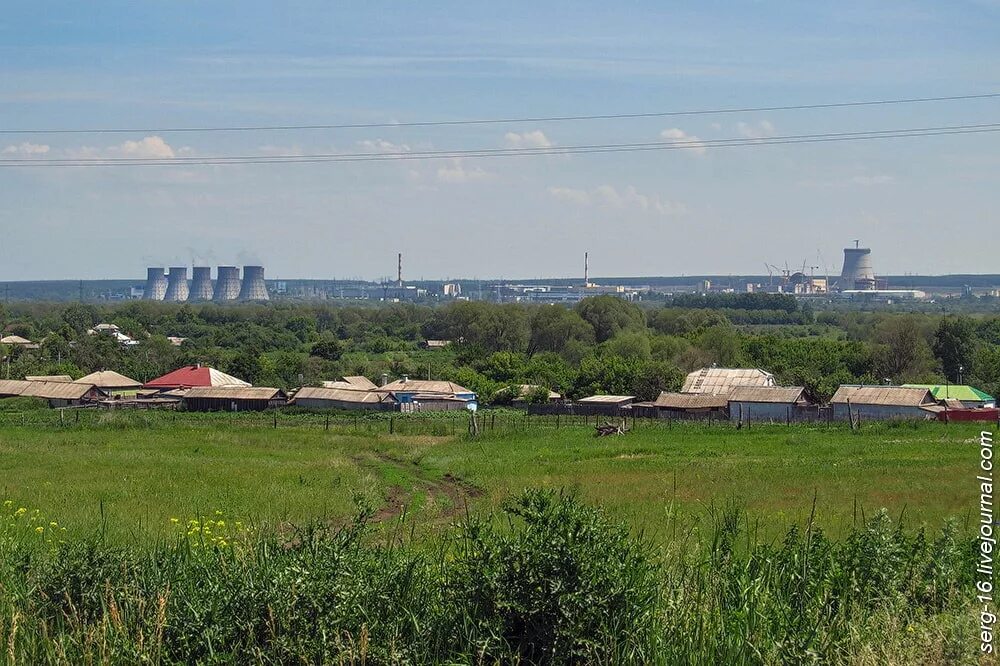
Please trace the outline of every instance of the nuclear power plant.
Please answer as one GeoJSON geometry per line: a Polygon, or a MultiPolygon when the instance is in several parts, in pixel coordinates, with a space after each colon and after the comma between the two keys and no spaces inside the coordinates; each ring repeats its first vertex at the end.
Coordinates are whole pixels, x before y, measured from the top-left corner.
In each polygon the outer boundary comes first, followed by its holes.
{"type": "Polygon", "coordinates": [[[216,302],[234,301],[239,298],[241,288],[240,271],[238,266],[219,266],[217,270],[218,272],[213,298],[216,302]]]}
{"type": "Polygon", "coordinates": [[[207,266],[197,266],[192,268],[192,281],[190,286],[188,300],[197,302],[200,301],[208,301],[212,300],[214,293],[211,276],[211,268],[207,266]]]}
{"type": "Polygon", "coordinates": [[[153,267],[147,268],[147,279],[143,295],[144,300],[163,300],[165,296],[167,288],[167,280],[165,276],[163,268],[153,267]]]}
{"type": "Polygon", "coordinates": [[[876,288],[876,279],[871,256],[871,248],[860,248],[859,241],[855,241],[855,247],[843,249],[844,259],[840,282],[841,291],[856,290],[872,290],[876,288]]]}
{"type": "Polygon", "coordinates": [[[163,268],[151,267],[147,268],[147,278],[143,299],[171,302],[238,301],[269,301],[269,294],[264,278],[264,266],[243,266],[243,280],[240,279],[240,269],[236,266],[219,266],[217,270],[217,280],[213,288],[211,276],[211,268],[207,266],[195,266],[192,272],[192,282],[188,283],[186,267],[171,267],[165,276],[163,268]]]}

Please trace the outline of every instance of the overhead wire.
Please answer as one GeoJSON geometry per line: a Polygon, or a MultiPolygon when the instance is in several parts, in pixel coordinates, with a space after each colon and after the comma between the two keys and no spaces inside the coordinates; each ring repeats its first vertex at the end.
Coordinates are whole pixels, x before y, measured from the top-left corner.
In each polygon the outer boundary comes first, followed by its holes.
{"type": "Polygon", "coordinates": [[[1000,132],[1000,123],[990,123],[859,131],[785,135],[759,138],[735,137],[720,139],[679,139],[667,141],[628,143],[605,143],[517,148],[492,148],[428,151],[413,151],[268,155],[231,155],[119,158],[113,157],[81,158],[16,158],[0,159],[0,168],[35,167],[200,166],[213,166],[246,164],[333,163],[379,161],[432,160],[498,157],[518,157],[679,150],[702,150],[720,148],[874,140],[990,133],[1000,132]]]}
{"type": "Polygon", "coordinates": [[[426,127],[564,122],[672,117],[809,110],[976,100],[1000,98],[1000,91],[990,93],[849,101],[821,103],[711,108],[627,113],[613,113],[585,115],[534,116],[497,118],[349,123],[290,124],[230,126],[150,127],[116,128],[0,128],[0,135],[163,133],[196,133],[331,130],[426,127]]]}

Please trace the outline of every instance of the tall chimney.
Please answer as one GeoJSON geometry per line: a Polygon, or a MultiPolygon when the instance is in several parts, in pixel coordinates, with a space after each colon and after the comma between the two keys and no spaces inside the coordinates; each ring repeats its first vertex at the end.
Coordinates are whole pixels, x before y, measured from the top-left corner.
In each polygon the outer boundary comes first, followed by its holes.
{"type": "Polygon", "coordinates": [[[589,286],[590,282],[589,281],[589,252],[585,252],[585,259],[584,282],[584,286],[589,286]]]}
{"type": "Polygon", "coordinates": [[[217,280],[213,296],[213,300],[218,301],[233,301],[238,298],[241,290],[240,271],[239,267],[235,266],[219,266],[217,269],[217,280]]]}
{"type": "Polygon", "coordinates": [[[192,271],[192,281],[190,286],[188,300],[193,301],[210,301],[213,297],[213,289],[211,277],[211,267],[205,266],[195,266],[192,271]]]}
{"type": "Polygon", "coordinates": [[[402,253],[398,253],[397,262],[397,287],[401,288],[403,287],[402,272],[402,253]]]}
{"type": "Polygon", "coordinates": [[[187,279],[187,267],[170,267],[167,278],[167,288],[163,300],[173,302],[182,302],[188,300],[189,289],[187,279]]]}
{"type": "Polygon", "coordinates": [[[159,267],[149,267],[147,270],[147,278],[143,296],[143,300],[163,300],[167,289],[167,280],[164,274],[164,269],[159,267]]]}
{"type": "Polygon", "coordinates": [[[243,266],[243,280],[241,289],[239,295],[239,300],[244,301],[265,301],[270,299],[264,279],[264,266],[243,266]]]}

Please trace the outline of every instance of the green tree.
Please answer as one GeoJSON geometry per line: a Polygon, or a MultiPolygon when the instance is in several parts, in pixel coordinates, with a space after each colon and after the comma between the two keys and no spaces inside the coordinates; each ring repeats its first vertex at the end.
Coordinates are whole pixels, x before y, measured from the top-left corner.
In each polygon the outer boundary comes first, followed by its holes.
{"type": "Polygon", "coordinates": [[[639,307],[620,298],[609,295],[603,295],[583,299],[576,305],[576,312],[587,322],[592,326],[597,342],[603,342],[610,339],[621,330],[632,328],[642,328],[645,324],[645,317],[643,312],[639,307]]]}
{"type": "Polygon", "coordinates": [[[568,309],[561,305],[545,305],[536,309],[530,318],[530,337],[527,351],[529,356],[542,352],[562,352],[571,341],[577,341],[589,345],[594,343],[594,331],[592,326],[582,318],[576,311],[568,309]]]}
{"type": "Polygon", "coordinates": [[[945,375],[949,381],[958,382],[960,373],[966,378],[974,371],[973,365],[975,348],[975,327],[972,321],[965,317],[957,317],[949,316],[942,319],[934,335],[933,350],[934,354],[940,361],[945,375]]]}

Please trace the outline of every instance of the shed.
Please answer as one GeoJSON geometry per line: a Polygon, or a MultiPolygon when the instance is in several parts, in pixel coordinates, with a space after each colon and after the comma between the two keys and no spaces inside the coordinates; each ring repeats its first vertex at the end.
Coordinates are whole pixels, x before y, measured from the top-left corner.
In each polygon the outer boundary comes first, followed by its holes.
{"type": "Polygon", "coordinates": [[[366,410],[377,411],[394,411],[397,407],[397,402],[391,393],[379,392],[349,388],[303,387],[296,392],[291,401],[293,405],[306,408],[321,409],[366,410]]]}
{"type": "MultiPolygon", "coordinates": [[[[974,387],[967,385],[939,384],[903,384],[907,388],[927,388],[936,400],[943,403],[947,401],[959,401],[962,407],[969,408],[988,408],[996,406],[996,401],[994,397],[974,387]]],[[[949,408],[958,407],[955,404],[949,403],[949,408]]]]}
{"type": "Polygon", "coordinates": [[[595,395],[579,399],[575,401],[574,410],[578,413],[588,415],[600,415],[619,416],[625,410],[629,410],[635,400],[635,396],[613,395],[595,395]]]}
{"type": "Polygon", "coordinates": [[[688,374],[682,388],[682,393],[728,394],[733,388],[740,386],[752,386],[767,387],[776,385],[774,376],[770,373],[758,368],[743,369],[739,368],[720,368],[711,367],[699,369],[688,374]]]}
{"type": "Polygon", "coordinates": [[[103,370],[94,372],[75,381],[78,383],[90,383],[100,388],[105,392],[111,395],[130,395],[134,396],[138,390],[142,388],[142,383],[114,371],[106,370],[103,370]]]}
{"type": "Polygon", "coordinates": [[[184,394],[183,399],[186,409],[193,411],[262,411],[269,408],[283,406],[287,401],[287,395],[281,389],[266,387],[219,386],[221,387],[202,387],[192,388],[184,394]]]}
{"type": "Polygon", "coordinates": [[[48,401],[50,407],[62,407],[78,405],[97,400],[103,396],[103,391],[91,384],[84,384],[68,382],[31,381],[23,380],[0,380],[0,398],[13,397],[34,397],[48,401]]]}
{"type": "Polygon", "coordinates": [[[638,416],[649,416],[655,418],[708,418],[725,412],[727,404],[727,398],[723,395],[669,392],[663,391],[654,402],[636,403],[633,406],[638,416]]]}
{"type": "Polygon", "coordinates": [[[730,420],[740,422],[787,422],[795,419],[797,409],[808,404],[803,395],[805,387],[777,387],[744,386],[733,388],[728,397],[728,408],[730,420]]]}
{"type": "Polygon", "coordinates": [[[360,376],[345,376],[336,381],[326,381],[322,382],[324,388],[355,390],[367,391],[378,388],[375,384],[366,377],[360,376]]]}
{"type": "MultiPolygon", "coordinates": [[[[419,395],[424,403],[436,402],[444,405],[446,401],[458,400],[464,403],[461,407],[475,408],[477,404],[477,397],[476,393],[455,383],[444,380],[414,380],[404,376],[402,379],[387,384],[378,388],[377,391],[392,393],[400,404],[403,411],[411,411],[407,404],[414,402],[419,395]]],[[[451,409],[453,405],[449,405],[445,408],[451,409]]]]}
{"type": "Polygon", "coordinates": [[[916,387],[841,385],[831,400],[832,413],[834,420],[848,420],[852,415],[874,420],[905,419],[926,419],[935,417],[939,407],[929,389],[916,387]]]}

